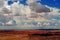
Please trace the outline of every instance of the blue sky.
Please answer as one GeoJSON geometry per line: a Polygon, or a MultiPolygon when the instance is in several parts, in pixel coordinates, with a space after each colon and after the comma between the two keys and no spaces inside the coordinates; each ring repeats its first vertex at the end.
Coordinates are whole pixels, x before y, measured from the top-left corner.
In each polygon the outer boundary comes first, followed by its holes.
{"type": "Polygon", "coordinates": [[[42,0],[41,3],[45,5],[52,6],[50,7],[60,8],[60,0],[42,0]]]}
{"type": "MultiPolygon", "coordinates": [[[[51,7],[60,8],[60,0],[41,0],[40,3],[44,5],[47,5],[51,7]]],[[[21,0],[23,1],[20,1],[21,4],[27,5],[26,0],[21,0]]],[[[9,6],[10,5],[14,3],[12,1],[8,1],[9,6]]],[[[14,1],[17,2],[17,0],[14,1]]]]}
{"type": "MultiPolygon", "coordinates": [[[[10,1],[8,1],[8,5],[14,4],[13,3],[18,1],[19,0],[14,0],[14,2],[10,1]]],[[[19,5],[20,3],[26,5],[27,5],[26,0],[21,0],[23,1],[20,1],[19,5]]]]}

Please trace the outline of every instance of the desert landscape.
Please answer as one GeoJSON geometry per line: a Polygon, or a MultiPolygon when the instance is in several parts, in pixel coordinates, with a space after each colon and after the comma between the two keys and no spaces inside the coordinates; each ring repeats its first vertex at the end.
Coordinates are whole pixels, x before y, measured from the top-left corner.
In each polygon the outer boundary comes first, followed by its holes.
{"type": "Polygon", "coordinates": [[[8,30],[4,31],[1,31],[0,29],[0,40],[60,40],[60,35],[59,37],[60,33],[59,34],[60,30],[47,30],[49,31],[45,30],[15,30],[11,31],[13,30],[6,31],[8,30]]]}

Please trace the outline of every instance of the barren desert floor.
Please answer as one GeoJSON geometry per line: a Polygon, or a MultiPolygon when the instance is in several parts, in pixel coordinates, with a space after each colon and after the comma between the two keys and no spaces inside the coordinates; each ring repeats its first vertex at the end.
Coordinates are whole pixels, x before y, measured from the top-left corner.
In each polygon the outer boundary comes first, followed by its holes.
{"type": "Polygon", "coordinates": [[[60,34],[58,33],[60,30],[53,30],[49,31],[45,30],[23,30],[19,31],[0,31],[0,40],[60,40],[60,35],[59,37],[60,34]],[[50,34],[52,35],[47,35],[50,34]],[[58,34],[58,35],[57,36],[57,34],[58,34]]]}

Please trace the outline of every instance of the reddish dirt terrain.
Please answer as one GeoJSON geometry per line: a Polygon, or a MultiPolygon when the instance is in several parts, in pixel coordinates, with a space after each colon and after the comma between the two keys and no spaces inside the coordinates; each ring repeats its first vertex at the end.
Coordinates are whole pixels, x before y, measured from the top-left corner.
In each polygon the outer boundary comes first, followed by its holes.
{"type": "Polygon", "coordinates": [[[59,37],[60,33],[60,30],[14,30],[6,31],[8,30],[4,31],[0,30],[0,40],[60,40],[60,35],[59,37]],[[49,34],[50,34],[50,35],[49,36],[49,34]]]}

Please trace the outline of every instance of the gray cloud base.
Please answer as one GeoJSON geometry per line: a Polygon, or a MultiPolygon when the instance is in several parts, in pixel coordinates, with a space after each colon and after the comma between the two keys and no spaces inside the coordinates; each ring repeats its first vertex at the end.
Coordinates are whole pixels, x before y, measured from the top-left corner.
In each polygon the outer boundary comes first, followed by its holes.
{"type": "Polygon", "coordinates": [[[50,9],[42,5],[37,3],[38,2],[34,2],[29,4],[31,10],[36,12],[37,13],[48,12],[50,12],[50,9]]]}

